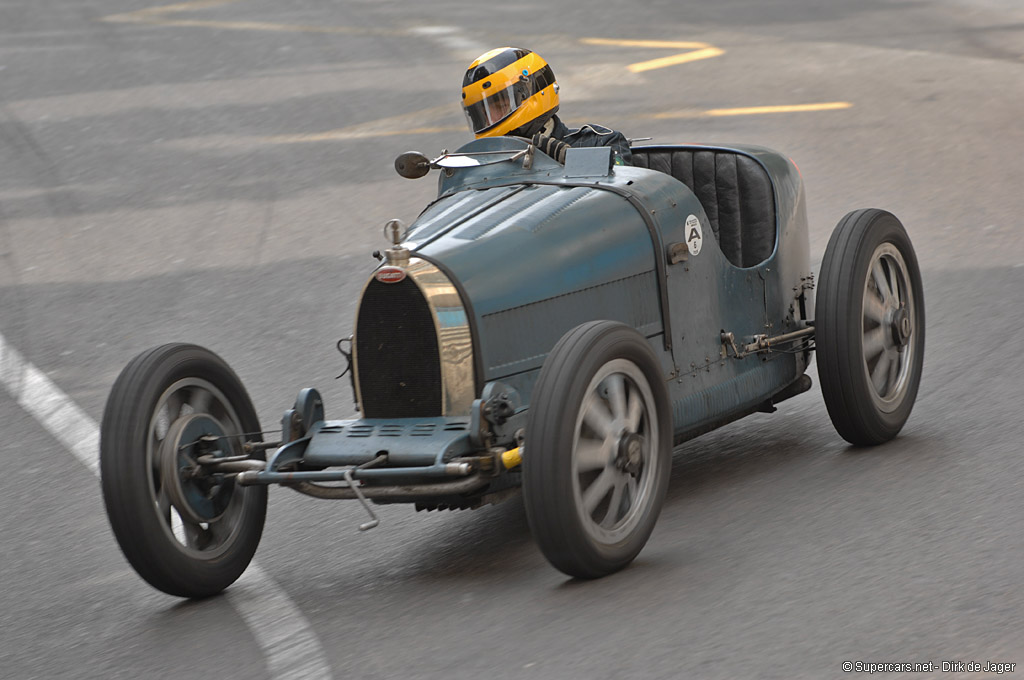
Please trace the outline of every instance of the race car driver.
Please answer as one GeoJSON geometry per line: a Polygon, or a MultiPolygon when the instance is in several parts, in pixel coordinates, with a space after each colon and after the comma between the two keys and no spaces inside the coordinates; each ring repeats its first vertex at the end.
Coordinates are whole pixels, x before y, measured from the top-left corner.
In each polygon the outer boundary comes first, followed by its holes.
{"type": "Polygon", "coordinates": [[[544,153],[561,163],[565,163],[565,152],[568,147],[610,146],[613,150],[615,165],[630,165],[632,157],[628,141],[623,134],[599,125],[589,124],[572,130],[555,115],[559,106],[558,85],[550,66],[538,54],[523,48],[503,47],[486,52],[470,64],[463,81],[462,102],[471,130],[477,138],[510,135],[528,138],[544,153]]]}

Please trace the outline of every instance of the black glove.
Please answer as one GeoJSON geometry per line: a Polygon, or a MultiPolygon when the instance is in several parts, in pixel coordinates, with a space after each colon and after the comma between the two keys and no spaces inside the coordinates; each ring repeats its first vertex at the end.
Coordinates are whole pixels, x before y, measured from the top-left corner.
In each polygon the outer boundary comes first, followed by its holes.
{"type": "Polygon", "coordinates": [[[539,150],[558,162],[564,165],[565,161],[566,150],[570,145],[562,141],[540,133],[536,133],[531,141],[539,150]]]}

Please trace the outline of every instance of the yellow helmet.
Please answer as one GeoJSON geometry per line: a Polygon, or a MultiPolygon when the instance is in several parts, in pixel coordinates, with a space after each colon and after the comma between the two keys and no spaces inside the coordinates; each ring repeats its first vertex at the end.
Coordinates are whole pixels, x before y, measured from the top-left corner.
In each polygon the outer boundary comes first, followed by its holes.
{"type": "Polygon", "coordinates": [[[477,138],[513,134],[531,138],[557,110],[559,101],[557,84],[551,68],[543,58],[528,49],[504,47],[489,51],[477,58],[468,68],[463,81],[462,102],[471,130],[477,138]]]}

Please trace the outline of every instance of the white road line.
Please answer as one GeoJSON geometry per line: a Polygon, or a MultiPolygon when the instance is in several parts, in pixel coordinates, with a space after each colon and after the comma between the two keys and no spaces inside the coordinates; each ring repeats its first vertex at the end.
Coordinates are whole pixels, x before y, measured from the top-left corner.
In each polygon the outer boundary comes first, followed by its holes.
{"type": "Polygon", "coordinates": [[[427,38],[449,51],[455,56],[468,60],[473,59],[487,51],[489,47],[465,35],[459,27],[449,26],[421,26],[410,29],[409,33],[427,38]]]}
{"type": "Polygon", "coordinates": [[[95,475],[99,474],[98,456],[99,430],[95,423],[41,371],[27,361],[0,334],[0,382],[22,408],[34,417],[84,465],[95,475]]]}
{"type": "MultiPolygon", "coordinates": [[[[296,605],[262,568],[254,561],[235,585],[227,591],[227,597],[243,619],[262,650],[269,675],[272,680],[331,680],[332,674],[321,645],[310,624],[296,605]]],[[[0,334],[0,384],[22,408],[34,417],[84,465],[97,477],[99,472],[98,452],[99,426],[39,369],[26,359],[0,334]]]]}
{"type": "Polygon", "coordinates": [[[247,624],[264,653],[270,678],[274,680],[328,680],[333,677],[318,639],[298,607],[261,567],[254,561],[236,583],[226,593],[228,598],[247,624]]]}

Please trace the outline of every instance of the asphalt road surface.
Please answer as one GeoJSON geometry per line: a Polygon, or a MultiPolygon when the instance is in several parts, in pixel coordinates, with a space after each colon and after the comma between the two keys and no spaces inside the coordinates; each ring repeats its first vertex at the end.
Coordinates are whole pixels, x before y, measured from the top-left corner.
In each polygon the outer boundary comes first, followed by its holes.
{"type": "Polygon", "coordinates": [[[0,3],[0,545],[0,676],[7,678],[817,678],[848,677],[842,662],[1006,662],[1024,673],[1024,412],[1024,254],[1021,152],[1024,147],[1024,9],[1013,1],[776,0],[520,3],[220,0],[155,7],[133,0],[10,0],[0,3]],[[925,373],[918,403],[901,437],[875,450],[852,450],[835,434],[817,390],[691,442],[675,452],[669,498],[650,542],[630,569],[594,583],[568,580],[548,565],[531,540],[520,501],[463,513],[417,513],[405,506],[381,507],[381,527],[361,534],[359,505],[318,501],[275,488],[256,565],[224,597],[186,603],[154,591],[129,569],[109,531],[95,474],[95,433],[110,386],[128,359],[150,346],[174,340],[204,344],[222,355],[243,378],[268,428],[304,386],[321,388],[330,418],[352,413],[351,398],[334,342],[350,333],[355,301],[388,218],[411,220],[433,195],[435,182],[399,179],[391,162],[400,151],[454,149],[469,138],[457,101],[463,70],[484,49],[507,44],[530,46],[550,61],[562,86],[562,113],[569,122],[596,121],[657,142],[748,142],[780,149],[797,160],[806,183],[815,268],[834,225],[850,209],[873,206],[890,209],[906,223],[923,267],[928,321],[925,373]]]}

